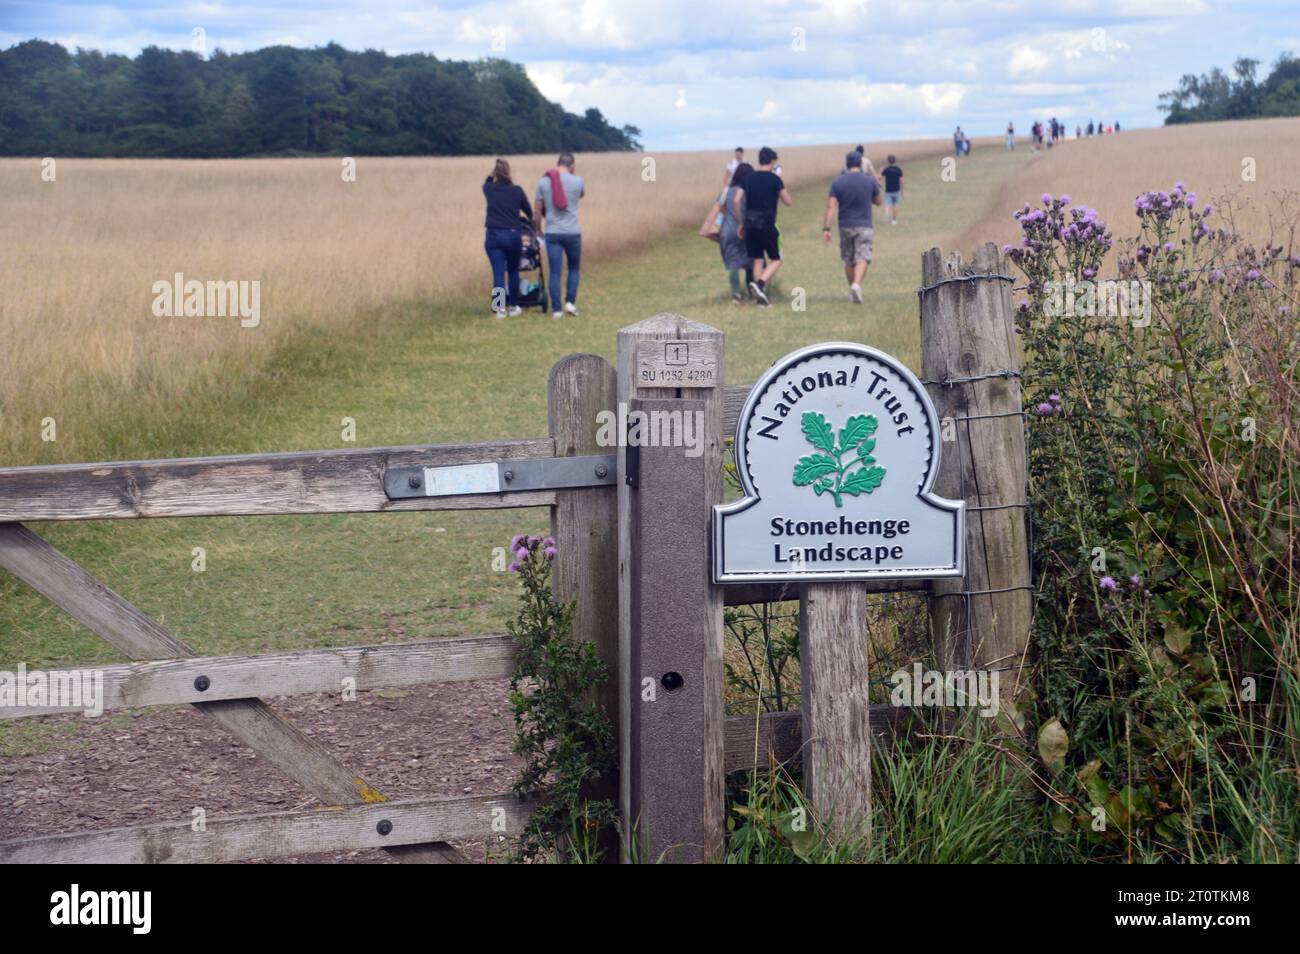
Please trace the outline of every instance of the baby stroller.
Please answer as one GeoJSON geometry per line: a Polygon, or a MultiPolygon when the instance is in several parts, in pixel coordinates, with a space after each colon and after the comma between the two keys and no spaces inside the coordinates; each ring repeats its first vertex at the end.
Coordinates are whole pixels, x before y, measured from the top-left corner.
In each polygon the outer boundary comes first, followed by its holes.
{"type": "Polygon", "coordinates": [[[535,307],[545,311],[547,307],[547,296],[544,269],[544,250],[535,229],[530,223],[524,222],[521,229],[522,250],[519,264],[520,280],[519,306],[525,309],[535,307]]]}

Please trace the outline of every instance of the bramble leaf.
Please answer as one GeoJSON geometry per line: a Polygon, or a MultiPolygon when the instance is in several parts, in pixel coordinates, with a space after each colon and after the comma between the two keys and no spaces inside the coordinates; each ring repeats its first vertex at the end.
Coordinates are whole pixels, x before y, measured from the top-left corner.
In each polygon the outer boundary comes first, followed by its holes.
{"type": "Polygon", "coordinates": [[[1038,734],[1038,751],[1044,763],[1055,770],[1063,764],[1065,755],[1069,747],[1069,736],[1058,718],[1054,718],[1041,727],[1038,734]]]}

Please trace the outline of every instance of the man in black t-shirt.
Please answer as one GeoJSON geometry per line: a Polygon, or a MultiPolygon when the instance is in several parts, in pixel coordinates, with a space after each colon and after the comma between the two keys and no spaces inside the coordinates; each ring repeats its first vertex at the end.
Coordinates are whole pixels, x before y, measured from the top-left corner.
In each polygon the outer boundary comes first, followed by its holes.
{"type": "Polygon", "coordinates": [[[892,154],[887,157],[888,165],[882,171],[884,182],[884,200],[891,216],[891,224],[896,225],[898,209],[901,201],[903,186],[903,170],[896,163],[896,157],[892,154]]]}
{"type": "MultiPolygon", "coordinates": [[[[778,158],[776,151],[764,146],[759,152],[759,169],[748,176],[739,192],[743,190],[744,221],[737,233],[745,240],[749,256],[754,260],[754,277],[750,284],[750,290],[761,306],[770,305],[766,292],[766,283],[775,275],[781,264],[778,230],[776,224],[778,202],[791,206],[792,200],[781,178],[771,169],[778,158]]],[[[736,199],[738,206],[743,200],[738,193],[736,199]]]]}

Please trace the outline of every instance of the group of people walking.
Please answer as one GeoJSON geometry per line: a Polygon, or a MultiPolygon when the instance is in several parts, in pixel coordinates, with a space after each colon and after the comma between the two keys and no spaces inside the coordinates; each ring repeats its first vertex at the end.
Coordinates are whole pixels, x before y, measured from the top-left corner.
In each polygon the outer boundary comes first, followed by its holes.
{"type": "Polygon", "coordinates": [[[521,315],[520,265],[525,253],[525,244],[540,243],[545,250],[549,269],[549,298],[554,319],[578,315],[576,303],[580,280],[582,237],[578,211],[580,202],[585,196],[585,181],[576,172],[576,160],[571,152],[558,155],[555,167],[544,173],[535,187],[532,206],[523,189],[513,182],[510,165],[506,159],[496,159],[493,171],[482,186],[486,202],[484,249],[489,259],[493,275],[492,311],[499,317],[521,315]],[[561,282],[561,274],[567,261],[567,279],[561,282]]]}
{"type": "MultiPolygon", "coordinates": [[[[794,203],[781,177],[777,151],[765,146],[759,151],[757,168],[745,161],[744,147],[738,147],[726,168],[724,185],[699,232],[717,241],[730,284],[732,303],[739,305],[748,297],[763,308],[771,304],[768,285],[783,264],[783,244],[777,222],[780,205],[790,206],[794,203]]],[[[873,206],[889,206],[892,224],[897,224],[897,215],[902,193],[903,173],[892,154],[888,158],[889,165],[878,176],[860,145],[846,156],[843,169],[830,185],[823,223],[823,241],[829,245],[834,237],[832,222],[836,223],[850,301],[863,302],[862,282],[873,256],[874,238],[873,206]]]]}
{"type": "MultiPolygon", "coordinates": [[[[498,158],[482,187],[486,203],[484,248],[493,272],[492,312],[500,317],[521,315],[525,296],[536,294],[536,304],[543,304],[547,294],[554,319],[576,315],[583,246],[578,207],[585,195],[585,181],[577,174],[575,156],[565,151],[538,180],[531,201],[523,188],[514,182],[509,161],[498,158]],[[521,266],[544,252],[549,268],[548,288],[521,289],[521,266]]],[[[700,232],[718,242],[729,277],[733,305],[750,299],[760,306],[770,306],[769,284],[783,265],[782,238],[777,223],[779,207],[794,204],[781,174],[778,152],[766,146],[759,150],[757,167],[746,161],[744,149],[738,147],[725,169],[723,187],[700,232]]],[[[892,225],[896,225],[903,191],[903,172],[892,154],[882,172],[876,172],[861,145],[847,154],[840,174],[830,183],[823,223],[823,241],[832,244],[836,230],[850,301],[863,302],[862,283],[874,252],[873,206],[887,207],[892,225]]]]}
{"type": "MultiPolygon", "coordinates": [[[[1053,117],[1046,122],[1035,120],[1030,128],[1034,152],[1052,148],[1057,142],[1067,138],[1068,132],[1066,125],[1053,117]]],[[[1108,134],[1118,132],[1122,129],[1118,120],[1112,125],[1096,124],[1090,120],[1086,127],[1077,124],[1075,133],[1076,139],[1097,134],[1108,134]]],[[[1014,122],[1009,122],[1006,131],[1006,151],[1014,151],[1016,143],[1014,122]]]]}

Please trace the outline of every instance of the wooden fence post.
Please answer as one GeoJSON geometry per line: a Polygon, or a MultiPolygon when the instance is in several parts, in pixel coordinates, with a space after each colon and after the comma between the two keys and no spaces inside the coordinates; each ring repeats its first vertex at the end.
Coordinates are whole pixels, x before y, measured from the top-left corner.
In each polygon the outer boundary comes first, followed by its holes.
{"type": "MultiPolygon", "coordinates": [[[[610,719],[617,744],[619,736],[619,690],[617,489],[612,486],[556,491],[556,502],[551,511],[552,535],[558,547],[553,573],[553,590],[561,602],[575,602],[574,636],[595,645],[608,673],[607,682],[596,690],[596,698],[610,719]]],[[[572,354],[561,359],[551,370],[548,382],[548,422],[557,457],[609,454],[614,448],[600,445],[601,412],[617,413],[615,369],[603,358],[592,354],[572,354]]],[[[618,804],[617,774],[589,786],[586,796],[618,804]]],[[[617,863],[619,856],[618,840],[612,837],[602,844],[606,863],[617,863]]]]}
{"type": "Polygon", "coordinates": [[[618,336],[618,393],[621,423],[623,411],[681,415],[681,423],[701,422],[694,447],[660,446],[661,428],[642,427],[639,447],[620,446],[618,500],[621,790],[620,803],[627,828],[629,856],[635,861],[717,861],[723,856],[725,831],[724,708],[722,593],[711,581],[710,545],[711,507],[722,500],[724,334],[715,329],[672,314],[660,314],[621,330],[618,336]]]}
{"type": "MultiPolygon", "coordinates": [[[[556,491],[556,502],[552,510],[552,536],[558,545],[553,580],[556,597],[563,601],[576,601],[574,632],[579,639],[594,643],[609,672],[609,680],[597,696],[613,723],[617,735],[619,713],[618,690],[617,494],[615,486],[556,491]]],[[[601,412],[617,413],[615,369],[603,358],[592,354],[572,354],[560,360],[550,371],[548,386],[549,431],[554,440],[556,458],[613,453],[613,447],[602,447],[598,441],[601,412]]]]}
{"type": "Polygon", "coordinates": [[[942,667],[1002,670],[1001,693],[1003,700],[1013,700],[1020,686],[1020,668],[1027,649],[1033,602],[1027,530],[1027,474],[1018,358],[1009,280],[990,276],[1007,275],[1006,266],[992,242],[978,249],[970,268],[963,268],[959,254],[945,255],[935,247],[924,254],[922,265],[921,321],[923,377],[940,418],[944,447],[935,493],[967,501],[966,578],[933,581],[931,595],[931,634],[942,667]]]}
{"type": "Polygon", "coordinates": [[[801,586],[800,613],[800,646],[801,710],[805,793],[819,822],[830,827],[837,838],[870,840],[871,740],[868,699],[868,638],[865,582],[808,583],[801,586]]]}

